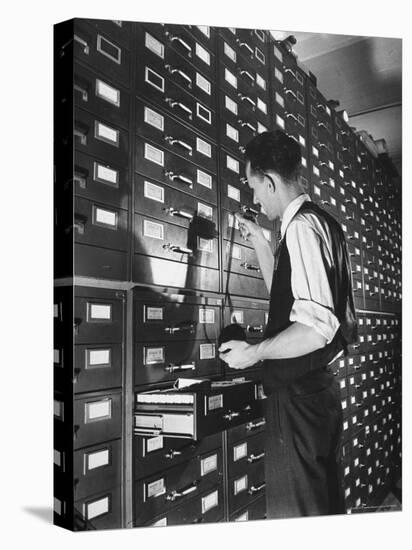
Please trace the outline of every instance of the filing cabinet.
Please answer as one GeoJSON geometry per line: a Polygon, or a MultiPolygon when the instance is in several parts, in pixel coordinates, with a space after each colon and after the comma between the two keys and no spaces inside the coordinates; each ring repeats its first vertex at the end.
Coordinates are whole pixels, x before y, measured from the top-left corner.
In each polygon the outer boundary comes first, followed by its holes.
{"type": "Polygon", "coordinates": [[[66,278],[58,283],[54,305],[55,447],[55,520],[76,530],[259,519],[265,518],[264,418],[258,418],[195,442],[163,436],[147,437],[132,435],[130,406],[134,392],[162,388],[179,378],[242,379],[261,380],[259,364],[239,373],[218,359],[218,339],[221,329],[232,322],[242,325],[250,342],[258,342],[265,332],[269,296],[252,245],[241,237],[234,214],[241,211],[257,219],[274,251],[277,226],[260,213],[246,180],[244,150],[251,137],[268,130],[283,129],[300,144],[302,153],[301,182],[303,189],[341,224],[347,240],[359,327],[359,340],[329,365],[340,386],[343,415],[341,478],[348,512],[362,511],[380,501],[400,471],[401,447],[401,249],[400,191],[393,183],[382,158],[374,158],[346,119],[318,89],[316,80],[284,45],[260,29],[249,29],[77,19],[67,25],[56,43],[57,106],[56,127],[56,274],[60,277],[81,277],[72,287],[66,278]],[[74,245],[73,255],[61,253],[74,245]]]}

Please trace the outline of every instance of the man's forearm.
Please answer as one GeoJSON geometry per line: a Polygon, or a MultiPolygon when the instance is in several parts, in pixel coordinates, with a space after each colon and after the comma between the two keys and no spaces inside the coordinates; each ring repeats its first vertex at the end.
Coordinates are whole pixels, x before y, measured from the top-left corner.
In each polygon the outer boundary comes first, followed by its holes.
{"type": "Polygon", "coordinates": [[[253,347],[256,353],[257,360],[276,359],[282,359],[303,356],[325,346],[326,342],[326,338],[319,333],[313,328],[298,322],[294,322],[287,328],[274,337],[265,340],[253,347]]]}
{"type": "Polygon", "coordinates": [[[268,241],[264,237],[253,244],[262,274],[267,288],[270,294],[271,289],[273,276],[274,266],[274,259],[272,250],[268,241]]]}

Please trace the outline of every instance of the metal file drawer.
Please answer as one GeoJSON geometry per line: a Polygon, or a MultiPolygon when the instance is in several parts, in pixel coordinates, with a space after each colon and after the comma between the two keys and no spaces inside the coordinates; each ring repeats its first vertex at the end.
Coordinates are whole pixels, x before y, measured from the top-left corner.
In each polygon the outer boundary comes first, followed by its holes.
{"type": "MultiPolygon", "coordinates": [[[[252,132],[261,133],[268,130],[272,125],[269,109],[266,114],[263,103],[258,103],[257,98],[262,99],[263,102],[268,103],[263,97],[243,94],[235,90],[223,89],[219,89],[219,98],[220,110],[229,123],[234,124],[235,122],[246,123],[245,129],[249,131],[250,139],[253,137],[252,132]]],[[[246,130],[246,136],[248,135],[246,130]]]]}
{"type": "Polygon", "coordinates": [[[166,341],[170,342],[191,339],[206,340],[215,343],[220,332],[220,307],[207,304],[183,303],[173,301],[144,299],[136,303],[135,312],[135,320],[136,336],[139,341],[157,342],[166,341]]]}
{"type": "Polygon", "coordinates": [[[219,271],[216,269],[210,269],[191,264],[138,254],[133,255],[133,269],[132,280],[140,284],[159,285],[165,287],[171,287],[180,289],[184,288],[215,292],[219,292],[219,271]]]}
{"type": "Polygon", "coordinates": [[[136,214],[134,222],[135,241],[134,248],[135,253],[144,254],[191,265],[198,265],[217,269],[219,265],[218,250],[218,242],[217,238],[204,238],[204,235],[198,233],[195,227],[188,230],[173,224],[162,222],[150,217],[136,214]]]}
{"type": "Polygon", "coordinates": [[[127,86],[130,85],[130,51],[102,30],[98,30],[88,23],[82,21],[74,20],[74,56],[75,60],[80,61],[92,67],[100,73],[103,73],[115,81],[127,86]]]}
{"type": "Polygon", "coordinates": [[[268,299],[269,293],[263,279],[231,272],[224,271],[224,277],[223,284],[229,295],[242,297],[246,296],[251,298],[268,299]]]}
{"type": "MultiPolygon", "coordinates": [[[[120,343],[116,344],[111,343],[107,345],[93,343],[89,345],[76,345],[74,357],[73,374],[74,389],[75,393],[99,390],[109,388],[120,387],[122,384],[122,372],[123,360],[122,347],[120,343]]],[[[70,368],[69,364],[66,368],[70,368]]]]}
{"type": "Polygon", "coordinates": [[[144,175],[190,193],[192,189],[207,201],[216,204],[216,177],[213,172],[209,171],[203,167],[199,167],[182,157],[168,151],[164,147],[160,147],[148,141],[138,138],[136,141],[136,171],[144,175]]]}
{"type": "Polygon", "coordinates": [[[135,481],[134,497],[135,507],[135,522],[140,525],[147,522],[152,518],[169,510],[177,504],[187,501],[200,494],[213,489],[220,484],[223,477],[222,449],[218,448],[193,458],[185,463],[171,468],[165,471],[150,475],[144,479],[135,481]]]}
{"type": "Polygon", "coordinates": [[[207,378],[214,377],[222,373],[217,354],[217,341],[194,341],[190,339],[177,342],[156,341],[156,343],[136,344],[135,349],[134,372],[134,381],[135,385],[153,384],[163,382],[169,382],[179,378],[187,377],[192,378],[198,377],[207,378]]]}
{"type": "Polygon", "coordinates": [[[121,486],[103,491],[91,496],[86,496],[75,501],[74,505],[75,511],[75,530],[88,530],[113,529],[122,527],[121,522],[121,486]]]}
{"type": "Polygon", "coordinates": [[[265,427],[266,421],[262,416],[251,421],[236,427],[232,428],[227,432],[228,438],[228,445],[238,441],[255,435],[256,434],[263,434],[265,427]]]}
{"type": "Polygon", "coordinates": [[[118,164],[127,166],[128,162],[128,132],[114,124],[108,122],[98,115],[96,116],[76,107],[75,111],[74,132],[75,149],[78,151],[100,158],[104,157],[108,164],[118,164]]]}
{"type": "Polygon", "coordinates": [[[77,276],[100,278],[112,280],[127,280],[128,276],[127,271],[127,253],[119,251],[106,249],[82,244],[77,244],[74,248],[74,274],[77,276]]]}
{"type": "Polygon", "coordinates": [[[244,438],[228,445],[228,474],[229,478],[238,477],[242,474],[248,473],[259,462],[263,463],[265,454],[264,448],[265,446],[264,433],[262,432],[255,435],[244,438]]]}
{"type": "Polygon", "coordinates": [[[234,323],[241,325],[245,329],[248,340],[258,339],[262,339],[266,327],[268,316],[267,305],[255,303],[255,308],[250,307],[250,302],[232,301],[230,307],[224,307],[224,326],[234,323]]]}
{"type": "Polygon", "coordinates": [[[88,111],[116,126],[122,126],[127,129],[129,125],[130,94],[116,85],[114,85],[106,75],[99,74],[75,62],[73,79],[74,81],[74,104],[76,108],[80,108],[88,111]]]}
{"type": "Polygon", "coordinates": [[[100,395],[92,394],[88,396],[77,397],[74,402],[74,448],[79,449],[83,447],[107,441],[121,437],[122,431],[121,413],[122,405],[122,400],[121,393],[116,393],[113,392],[100,395]]]}
{"type": "MultiPolygon", "coordinates": [[[[160,146],[163,150],[167,150],[211,171],[216,171],[216,148],[210,140],[199,137],[197,132],[190,130],[185,126],[178,122],[174,121],[171,117],[162,115],[157,108],[153,108],[141,101],[137,100],[137,133],[146,140],[153,142],[156,146],[160,146]]],[[[214,119],[210,110],[210,125],[207,126],[215,131],[214,119]]],[[[198,124],[199,129],[202,129],[202,124],[198,124]]]]}
{"type": "Polygon", "coordinates": [[[158,183],[149,178],[145,178],[136,174],[135,177],[135,211],[149,216],[187,228],[193,223],[194,217],[196,222],[200,222],[198,216],[211,222],[210,227],[216,226],[217,222],[217,208],[193,196],[176,189],[158,183]]]}
{"type": "Polygon", "coordinates": [[[74,304],[74,326],[75,344],[121,343],[123,336],[123,306],[122,299],[125,293],[114,291],[109,291],[101,289],[92,289],[82,290],[81,295],[77,288],[74,304]]]}
{"type": "Polygon", "coordinates": [[[244,507],[258,496],[264,494],[265,488],[264,465],[263,460],[249,466],[247,472],[240,473],[229,479],[229,514],[233,513],[240,508],[244,507]]]}
{"type": "Polygon", "coordinates": [[[149,527],[188,524],[195,524],[213,522],[218,522],[224,520],[224,510],[223,503],[224,501],[222,484],[217,484],[214,488],[210,489],[203,494],[195,497],[181,505],[178,505],[144,524],[145,526],[149,527]]]}
{"type": "Polygon", "coordinates": [[[158,436],[154,437],[133,436],[134,479],[143,479],[156,472],[163,472],[169,468],[186,462],[193,459],[197,456],[204,455],[210,451],[219,448],[222,444],[222,433],[218,433],[205,437],[198,441],[194,440],[190,441],[178,438],[158,436]]]}
{"type": "MultiPolygon", "coordinates": [[[[118,43],[120,43],[130,49],[132,36],[133,26],[132,22],[116,20],[108,20],[90,19],[86,19],[85,22],[94,27],[98,31],[105,33],[109,37],[110,37],[118,43]]],[[[75,20],[82,22],[81,18],[75,20]]]]}
{"type": "Polygon", "coordinates": [[[237,273],[243,275],[250,275],[259,278],[263,278],[257,258],[256,253],[254,249],[237,244],[231,243],[225,240],[223,244],[225,257],[224,262],[224,269],[233,273],[237,273]]]}
{"type": "Polygon", "coordinates": [[[230,516],[229,521],[250,521],[266,519],[266,501],[264,496],[257,499],[243,509],[234,513],[230,516]]]}
{"type": "MultiPolygon", "coordinates": [[[[117,208],[81,198],[76,196],[74,204],[74,238],[76,243],[89,244],[106,248],[127,251],[128,245],[128,237],[127,232],[128,228],[127,211],[117,208]]],[[[70,226],[65,230],[71,230],[70,226]]]]}
{"type": "Polygon", "coordinates": [[[74,167],[73,190],[75,195],[102,203],[120,208],[127,209],[129,202],[128,173],[127,167],[120,165],[109,164],[106,159],[100,157],[98,158],[89,156],[77,151],[74,158],[74,167]]]}
{"type": "Polygon", "coordinates": [[[77,499],[86,497],[120,485],[121,479],[121,440],[117,439],[106,443],[84,448],[74,452],[74,498],[77,499]]]}

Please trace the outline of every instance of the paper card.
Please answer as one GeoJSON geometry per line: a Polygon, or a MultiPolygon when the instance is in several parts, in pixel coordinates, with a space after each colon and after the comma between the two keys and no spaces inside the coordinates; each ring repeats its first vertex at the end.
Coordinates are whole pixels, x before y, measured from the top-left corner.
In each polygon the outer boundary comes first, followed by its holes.
{"type": "Polygon", "coordinates": [[[225,41],[224,44],[224,54],[230,59],[234,62],[236,63],[236,53],[234,49],[229,46],[225,41]]]}
{"type": "Polygon", "coordinates": [[[145,498],[147,499],[160,496],[166,492],[166,486],[164,477],[149,483],[145,484],[145,498]]]}
{"type": "Polygon", "coordinates": [[[105,399],[100,401],[92,402],[85,403],[85,423],[92,421],[97,421],[105,419],[111,418],[112,412],[112,399],[105,399]]]}
{"type": "Polygon", "coordinates": [[[157,364],[165,362],[165,352],[164,347],[144,347],[144,365],[150,365],[157,364]]]}
{"type": "Polygon", "coordinates": [[[195,48],[195,54],[203,61],[208,65],[210,65],[210,55],[208,51],[200,45],[201,44],[196,43],[195,48]]]}
{"type": "Polygon", "coordinates": [[[278,115],[276,115],[276,122],[283,130],[285,127],[285,122],[283,118],[278,115]]]}
{"type": "Polygon", "coordinates": [[[112,128],[100,122],[96,121],[95,124],[95,136],[97,139],[101,139],[107,142],[110,142],[117,145],[119,141],[119,131],[112,128]]]}
{"type": "Polygon", "coordinates": [[[213,209],[211,206],[198,202],[197,207],[197,212],[198,216],[202,216],[202,217],[210,219],[213,218],[213,209]]]}
{"type": "Polygon", "coordinates": [[[164,129],[164,117],[160,114],[153,110],[148,107],[144,107],[144,121],[148,124],[152,126],[161,131],[165,130],[164,129]]]}
{"type": "Polygon", "coordinates": [[[163,448],[164,444],[163,436],[158,436],[156,437],[148,438],[145,443],[146,447],[146,453],[154,452],[155,451],[163,448]]]}
{"type": "Polygon", "coordinates": [[[215,310],[213,309],[205,309],[201,308],[203,309],[199,309],[199,323],[204,324],[214,324],[215,322],[215,310]]]}
{"type": "Polygon", "coordinates": [[[204,476],[216,470],[217,470],[217,453],[202,459],[200,463],[201,476],[204,476]]]}
{"type": "Polygon", "coordinates": [[[106,304],[88,303],[88,320],[112,320],[112,304],[106,304]]]}
{"type": "Polygon", "coordinates": [[[199,359],[201,360],[214,359],[216,355],[215,348],[215,344],[207,343],[209,344],[200,344],[199,349],[199,359]]]}
{"type": "Polygon", "coordinates": [[[237,89],[237,77],[231,72],[226,68],[225,67],[225,71],[224,76],[226,81],[232,86],[236,89],[237,89]]]}
{"type": "Polygon", "coordinates": [[[117,227],[117,219],[118,215],[117,212],[112,211],[100,208],[95,206],[94,211],[95,216],[94,217],[96,224],[100,224],[107,225],[113,227],[117,227]]]}
{"type": "Polygon", "coordinates": [[[198,169],[197,172],[197,182],[201,185],[210,189],[212,188],[212,177],[204,172],[198,169]]]}
{"type": "Polygon", "coordinates": [[[113,169],[108,166],[105,166],[95,161],[94,164],[94,180],[100,182],[109,184],[117,187],[119,184],[119,173],[117,170],[113,169]]]}
{"type": "Polygon", "coordinates": [[[210,158],[211,158],[212,154],[212,149],[210,144],[199,138],[196,138],[196,147],[197,151],[210,158]]]}
{"type": "Polygon", "coordinates": [[[277,59],[282,63],[283,63],[283,55],[281,51],[275,46],[274,47],[274,54],[277,59]]]}
{"type": "Polygon", "coordinates": [[[165,81],[163,77],[148,67],[145,67],[145,81],[154,87],[162,92],[164,92],[165,81]]]}
{"type": "Polygon", "coordinates": [[[240,190],[237,188],[228,184],[227,191],[227,193],[228,197],[238,202],[240,202],[240,190]]]}
{"type": "Polygon", "coordinates": [[[227,123],[226,126],[226,136],[233,140],[237,143],[239,142],[239,134],[238,130],[234,128],[234,127],[227,123]]]}
{"type": "Polygon", "coordinates": [[[248,485],[248,477],[249,476],[245,475],[240,478],[235,480],[234,483],[234,487],[233,491],[234,495],[236,495],[246,490],[248,485]]]}
{"type": "Polygon", "coordinates": [[[209,510],[217,506],[218,504],[218,491],[215,491],[202,498],[201,502],[202,514],[206,513],[209,510]]]}
{"type": "Polygon", "coordinates": [[[284,79],[283,77],[283,74],[279,69],[275,67],[275,73],[274,71],[275,76],[282,84],[284,79]]]}
{"type": "Polygon", "coordinates": [[[247,441],[233,447],[233,461],[235,462],[247,456],[248,449],[247,445],[247,441]]]}
{"type": "Polygon", "coordinates": [[[238,174],[239,174],[239,162],[235,159],[232,157],[228,155],[226,155],[226,164],[227,168],[233,171],[238,174]]]}
{"type": "Polygon", "coordinates": [[[206,94],[211,95],[211,83],[204,77],[200,73],[196,73],[196,85],[206,93],[206,94]]]}
{"type": "Polygon", "coordinates": [[[103,498],[90,503],[86,504],[86,510],[85,519],[90,520],[97,517],[109,512],[109,503],[110,505],[109,495],[103,498]]]}
{"type": "Polygon", "coordinates": [[[164,316],[164,308],[162,307],[146,306],[144,308],[145,315],[144,313],[144,320],[147,321],[154,321],[163,320],[164,316]]]}
{"type": "Polygon", "coordinates": [[[107,349],[86,349],[86,368],[96,367],[100,367],[104,366],[106,367],[111,365],[111,348],[107,349]]]}
{"type": "Polygon", "coordinates": [[[214,395],[207,397],[208,409],[208,411],[210,411],[218,409],[223,407],[223,394],[216,394],[218,395],[214,395]]]}
{"type": "Polygon", "coordinates": [[[109,449],[104,449],[102,450],[85,454],[86,468],[85,467],[86,472],[101,467],[108,465],[110,461],[110,453],[109,449]]]}
{"type": "Polygon", "coordinates": [[[227,109],[236,115],[238,114],[238,108],[237,103],[227,96],[225,96],[225,105],[226,109],[227,109]]]}
{"type": "Polygon", "coordinates": [[[120,91],[101,80],[96,78],[96,95],[101,98],[116,106],[120,106],[120,91]]]}
{"type": "Polygon", "coordinates": [[[203,106],[199,103],[196,103],[196,110],[197,116],[209,124],[211,124],[212,120],[212,115],[211,111],[203,106]]]}
{"type": "Polygon", "coordinates": [[[259,98],[257,98],[257,108],[263,112],[263,113],[267,114],[267,104],[259,98]]]}
{"type": "Polygon", "coordinates": [[[281,96],[277,91],[275,94],[275,99],[278,104],[283,108],[284,108],[284,104],[285,104],[283,96],[281,96]]]}
{"type": "Polygon", "coordinates": [[[150,221],[145,219],[143,223],[143,235],[148,237],[153,238],[160,240],[164,240],[164,228],[163,224],[150,221]]]}
{"type": "Polygon", "coordinates": [[[145,143],[144,156],[146,159],[157,164],[161,166],[164,166],[164,153],[162,150],[158,149],[147,143],[145,143]]]}
{"type": "Polygon", "coordinates": [[[151,200],[158,201],[156,202],[164,203],[164,188],[151,182],[145,180],[144,185],[144,197],[148,198],[151,200]]]}
{"type": "Polygon", "coordinates": [[[151,51],[163,59],[164,57],[164,47],[163,43],[162,43],[154,37],[148,33],[146,31],[145,36],[145,46],[151,51]]]}

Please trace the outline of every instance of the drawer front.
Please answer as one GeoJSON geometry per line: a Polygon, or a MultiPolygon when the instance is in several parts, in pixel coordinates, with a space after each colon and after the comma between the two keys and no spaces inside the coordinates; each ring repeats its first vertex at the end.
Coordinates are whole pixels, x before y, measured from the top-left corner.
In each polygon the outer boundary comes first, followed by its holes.
{"type": "MultiPolygon", "coordinates": [[[[239,144],[243,145],[247,144],[254,135],[268,130],[271,126],[270,111],[265,109],[266,102],[263,98],[260,102],[254,96],[242,94],[233,90],[225,88],[219,91],[219,100],[221,112],[229,124],[233,126],[240,125],[241,130],[245,141],[239,144]]],[[[225,126],[222,131],[225,131],[225,126]]]]}
{"type": "Polygon", "coordinates": [[[75,346],[75,356],[73,376],[75,393],[99,390],[107,388],[120,387],[122,384],[122,370],[123,364],[122,347],[120,343],[117,344],[103,345],[79,345],[75,346]]]}
{"type": "Polygon", "coordinates": [[[129,139],[128,132],[122,128],[105,120],[99,115],[97,116],[81,109],[77,108],[75,110],[74,133],[75,149],[86,154],[100,158],[105,158],[107,164],[111,164],[127,166],[129,153],[129,139]]]}
{"type": "Polygon", "coordinates": [[[74,104],[76,108],[80,108],[90,112],[99,117],[116,126],[121,126],[127,129],[129,124],[130,100],[130,95],[122,88],[117,84],[113,84],[107,76],[96,73],[75,62],[74,69],[74,104]]]}
{"type": "Polygon", "coordinates": [[[224,517],[223,492],[221,485],[216,485],[215,487],[181,505],[176,506],[157,517],[144,524],[146,526],[160,526],[189,524],[195,524],[222,521],[224,517]]]}
{"type": "Polygon", "coordinates": [[[153,284],[167,287],[195,289],[204,291],[219,292],[219,271],[214,269],[210,269],[189,264],[139,254],[135,254],[133,258],[133,271],[132,280],[141,284],[153,284]]]}
{"type": "MultiPolygon", "coordinates": [[[[226,210],[222,210],[222,214],[223,218],[222,223],[222,234],[224,239],[252,248],[251,242],[244,240],[241,236],[239,229],[239,224],[233,212],[229,212],[226,210]]],[[[274,224],[267,219],[265,215],[259,214],[257,217],[257,223],[261,226],[266,238],[271,244],[274,251],[275,243],[274,224]]]]}
{"type": "Polygon", "coordinates": [[[264,299],[268,299],[269,294],[264,282],[263,279],[224,271],[224,286],[229,294],[235,296],[247,296],[253,298],[264,299]]]}
{"type": "Polygon", "coordinates": [[[74,445],[76,449],[121,437],[122,432],[121,411],[122,407],[121,394],[111,393],[96,397],[84,397],[76,399],[74,405],[74,445]]]}
{"type": "Polygon", "coordinates": [[[109,76],[111,80],[115,81],[127,86],[130,85],[130,51],[110,35],[106,34],[103,30],[99,30],[88,23],[79,20],[75,20],[74,29],[74,57],[76,61],[80,61],[96,70],[109,76]]]}
{"type": "Polygon", "coordinates": [[[255,520],[266,519],[266,503],[265,496],[257,499],[243,509],[232,514],[229,521],[251,521],[255,520]]]}
{"type": "Polygon", "coordinates": [[[113,529],[122,527],[121,522],[121,489],[118,487],[112,489],[100,492],[92,496],[87,496],[75,501],[74,505],[75,509],[75,530],[88,530],[113,529]]]}
{"type": "Polygon", "coordinates": [[[177,504],[187,501],[200,494],[213,488],[221,482],[223,476],[222,463],[222,452],[220,448],[194,458],[186,463],[172,468],[164,472],[156,474],[135,482],[135,519],[139,524],[146,523],[152,518],[172,508],[177,504]]]}
{"type": "Polygon", "coordinates": [[[268,314],[267,310],[262,307],[262,309],[253,309],[245,307],[241,305],[239,307],[233,303],[231,308],[226,307],[224,311],[224,326],[234,323],[239,324],[245,329],[248,339],[262,339],[263,334],[267,323],[267,318],[268,314]]]}
{"type": "Polygon", "coordinates": [[[122,44],[129,49],[131,47],[131,43],[133,28],[133,23],[131,22],[116,20],[103,20],[87,19],[87,23],[98,31],[102,32],[117,43],[122,44]]]}
{"type": "Polygon", "coordinates": [[[193,265],[197,265],[217,269],[219,266],[218,249],[218,240],[215,238],[204,238],[190,229],[189,231],[179,226],[161,222],[155,219],[145,216],[135,215],[135,233],[136,237],[134,249],[136,253],[145,254],[168,260],[172,260],[193,265]]]}
{"type": "Polygon", "coordinates": [[[157,342],[162,341],[168,342],[194,340],[206,340],[210,342],[216,342],[220,331],[220,307],[198,304],[185,304],[169,301],[160,302],[147,300],[143,302],[137,302],[135,320],[137,341],[157,342]]]}
{"type": "Polygon", "coordinates": [[[120,439],[80,450],[74,453],[74,491],[75,499],[83,498],[101,492],[106,489],[110,489],[121,485],[121,441],[120,439]]]}
{"type": "Polygon", "coordinates": [[[241,440],[246,439],[256,434],[260,434],[264,432],[266,423],[264,417],[259,417],[247,423],[238,426],[233,428],[228,431],[228,444],[230,445],[241,440]]]}
{"type": "Polygon", "coordinates": [[[206,454],[211,451],[220,447],[222,443],[222,433],[217,433],[197,441],[189,441],[177,438],[159,436],[155,437],[147,437],[134,436],[133,440],[134,458],[134,475],[135,479],[143,479],[156,472],[162,472],[172,467],[186,462],[200,455],[206,454]]]}
{"type": "Polygon", "coordinates": [[[178,342],[158,342],[151,344],[136,344],[135,355],[134,381],[136,385],[140,385],[174,381],[178,378],[208,377],[221,374],[221,368],[217,356],[217,342],[203,341],[185,341],[178,342]]]}
{"type": "Polygon", "coordinates": [[[244,438],[228,445],[228,474],[229,478],[237,477],[237,478],[253,469],[258,462],[264,462],[264,458],[265,454],[264,450],[265,444],[263,431],[255,435],[244,438]]]}
{"type": "Polygon", "coordinates": [[[264,462],[259,462],[250,467],[247,472],[244,472],[234,477],[229,480],[229,513],[232,514],[237,510],[247,505],[257,497],[263,495],[265,490],[264,471],[264,462]]]}
{"type": "Polygon", "coordinates": [[[128,209],[129,200],[128,171],[125,167],[107,163],[106,159],[92,157],[77,151],[75,154],[74,181],[74,191],[75,195],[90,200],[124,209],[128,209]]]}
{"type": "Polygon", "coordinates": [[[224,267],[225,271],[229,271],[232,273],[237,273],[243,275],[250,275],[259,278],[263,278],[257,258],[256,253],[254,249],[237,244],[231,243],[227,241],[224,241],[225,256],[224,267]]]}
{"type": "Polygon", "coordinates": [[[200,197],[211,203],[216,204],[216,177],[213,172],[209,171],[203,167],[199,167],[183,158],[168,151],[163,147],[153,144],[148,141],[138,138],[136,146],[136,171],[144,175],[181,190],[200,197]]]}
{"type": "Polygon", "coordinates": [[[148,178],[135,174],[135,211],[141,214],[150,216],[159,220],[172,223],[188,229],[197,223],[211,229],[216,229],[217,223],[217,211],[216,207],[198,199],[198,198],[182,191],[168,186],[162,185],[148,178]],[[211,223],[203,222],[203,219],[207,220],[211,223]]]}
{"type": "Polygon", "coordinates": [[[123,306],[121,297],[116,298],[114,294],[108,294],[104,296],[97,294],[96,298],[92,293],[88,296],[75,296],[75,344],[97,344],[109,342],[112,343],[122,343],[123,331],[123,306]]]}
{"type": "Polygon", "coordinates": [[[75,260],[74,261],[74,272],[76,276],[81,276],[123,281],[128,279],[127,264],[127,254],[124,252],[80,244],[76,244],[74,251],[75,260]]]}

